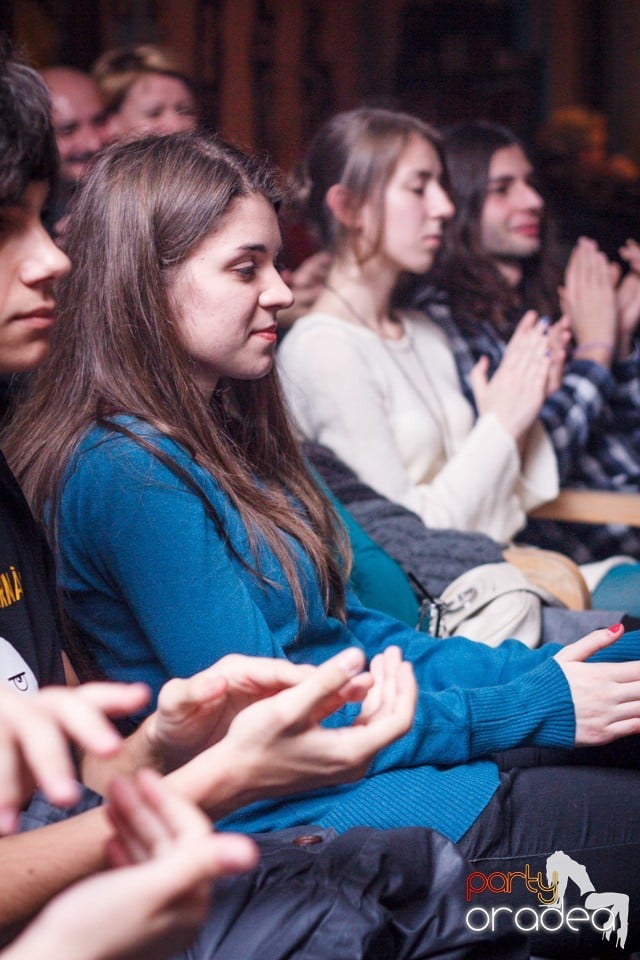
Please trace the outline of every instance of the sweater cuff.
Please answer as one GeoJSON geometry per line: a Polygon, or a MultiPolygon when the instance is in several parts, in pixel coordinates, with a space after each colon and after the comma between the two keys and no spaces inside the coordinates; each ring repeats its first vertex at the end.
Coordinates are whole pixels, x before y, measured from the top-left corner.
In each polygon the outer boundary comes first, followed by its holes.
{"type": "Polygon", "coordinates": [[[600,650],[589,658],[589,662],[624,662],[640,660],[640,631],[633,631],[624,635],[612,644],[600,650]]]}
{"type": "Polygon", "coordinates": [[[469,703],[472,719],[471,756],[485,756],[495,751],[522,745],[531,745],[567,748],[575,744],[575,714],[569,687],[564,674],[555,659],[550,658],[510,683],[500,686],[468,690],[469,703]]]}

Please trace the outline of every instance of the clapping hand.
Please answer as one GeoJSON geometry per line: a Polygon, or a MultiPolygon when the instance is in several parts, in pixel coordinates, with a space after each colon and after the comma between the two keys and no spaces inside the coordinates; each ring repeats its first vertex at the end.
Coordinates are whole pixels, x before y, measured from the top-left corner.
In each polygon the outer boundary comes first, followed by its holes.
{"type": "Polygon", "coordinates": [[[369,673],[359,674],[364,665],[364,654],[357,648],[347,649],[309,672],[296,684],[246,707],[233,720],[224,739],[172,774],[182,791],[197,798],[200,804],[217,816],[257,799],[353,781],[363,776],[376,753],[410,729],[416,707],[417,687],[411,665],[404,661],[398,647],[390,647],[372,660],[369,673]],[[208,785],[212,769],[222,764],[231,769],[235,788],[229,806],[221,805],[217,786],[211,791],[208,785]],[[351,725],[325,726],[321,722],[348,701],[362,701],[360,713],[351,725]]]}
{"type": "Polygon", "coordinates": [[[547,327],[539,322],[536,311],[528,311],[522,318],[508,344],[503,359],[492,377],[488,376],[489,365],[486,357],[482,357],[472,370],[470,380],[479,414],[493,413],[517,442],[523,439],[537,417],[547,395],[551,368],[551,352],[548,345],[547,327]]]}
{"type": "MultiPolygon", "coordinates": [[[[165,770],[172,770],[222,739],[226,734],[234,718],[251,704],[273,696],[315,674],[317,668],[310,665],[295,664],[288,660],[231,654],[222,658],[209,668],[187,679],[174,679],[167,682],[160,691],[157,710],[148,720],[146,733],[152,744],[154,754],[162,758],[159,766],[165,770]]],[[[336,695],[334,710],[349,700],[359,701],[364,697],[372,681],[368,674],[359,674],[345,679],[344,687],[336,695]]],[[[359,661],[362,670],[362,657],[359,661]]]]}
{"type": "Polygon", "coordinates": [[[108,845],[108,856],[114,869],[82,881],[55,897],[3,955],[6,960],[31,960],[36,957],[56,956],[71,960],[163,960],[185,949],[193,940],[210,907],[213,879],[252,868],[258,860],[255,845],[246,837],[214,833],[206,816],[188,801],[174,794],[154,771],[143,770],[131,779],[117,778],[110,784],[108,809],[115,831],[108,845]]]}
{"type": "Polygon", "coordinates": [[[38,784],[51,802],[62,806],[71,805],[80,798],[69,746],[70,742],[100,758],[112,756],[120,749],[121,736],[106,718],[124,716],[138,710],[149,700],[149,690],[144,684],[90,683],[74,688],[46,687],[30,697],[4,686],[0,687],[0,833],[12,832],[16,827],[19,808],[38,784]]]}

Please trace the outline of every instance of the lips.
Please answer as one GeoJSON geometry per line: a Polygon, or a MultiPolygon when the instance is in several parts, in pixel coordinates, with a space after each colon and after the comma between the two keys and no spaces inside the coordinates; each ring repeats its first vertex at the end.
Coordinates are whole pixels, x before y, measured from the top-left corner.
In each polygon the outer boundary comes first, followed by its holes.
{"type": "Polygon", "coordinates": [[[540,233],[540,225],[539,221],[532,221],[534,222],[517,225],[511,228],[514,232],[527,237],[538,237],[540,233]]]}
{"type": "Polygon", "coordinates": [[[259,330],[253,331],[252,335],[265,340],[270,343],[276,342],[277,338],[277,325],[273,324],[268,327],[263,328],[259,330]]]}
{"type": "Polygon", "coordinates": [[[56,319],[55,308],[53,305],[44,305],[35,308],[31,311],[16,315],[13,318],[14,321],[20,321],[25,322],[31,326],[44,328],[53,325],[56,319]]]}

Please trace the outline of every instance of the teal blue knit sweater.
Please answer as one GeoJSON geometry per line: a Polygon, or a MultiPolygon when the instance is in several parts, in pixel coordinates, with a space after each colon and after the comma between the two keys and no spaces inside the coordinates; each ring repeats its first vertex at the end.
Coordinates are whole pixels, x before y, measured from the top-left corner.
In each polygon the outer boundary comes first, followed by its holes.
{"type": "MultiPolygon", "coordinates": [[[[229,652],[286,658],[299,662],[319,663],[348,645],[362,646],[369,658],[392,643],[400,645],[413,664],[421,691],[413,730],[378,755],[364,779],[354,784],[256,804],[223,820],[221,827],[252,831],[277,829],[306,822],[343,830],[356,825],[383,827],[419,825],[435,828],[457,841],[483,810],[499,784],[497,767],[487,757],[494,751],[522,744],[567,747],[574,742],[574,712],[567,683],[554,658],[555,644],[531,651],[512,639],[493,649],[459,638],[437,641],[361,604],[350,594],[346,624],[326,615],[311,560],[297,548],[307,606],[307,622],[300,624],[282,569],[266,545],[260,549],[260,568],[273,585],[263,584],[230,553],[229,542],[241,557],[251,560],[246,529],[214,479],[178,445],[130,419],[128,425],[148,437],[184,469],[203,490],[217,511],[225,535],[208,519],[199,498],[165,466],[134,441],[96,428],[84,439],[66,476],[59,512],[60,571],[70,615],[88,635],[99,666],[112,679],[148,681],[155,694],[170,676],[190,676],[229,652]]],[[[632,633],[606,652],[604,659],[626,660],[640,655],[640,636],[632,633]]],[[[337,725],[351,722],[358,709],[350,704],[327,721],[337,725]]]]}

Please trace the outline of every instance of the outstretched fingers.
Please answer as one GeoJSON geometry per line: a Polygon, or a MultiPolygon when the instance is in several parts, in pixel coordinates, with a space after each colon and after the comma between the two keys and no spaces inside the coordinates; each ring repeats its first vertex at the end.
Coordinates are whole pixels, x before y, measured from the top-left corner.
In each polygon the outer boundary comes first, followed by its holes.
{"type": "Polygon", "coordinates": [[[314,725],[341,708],[346,702],[362,700],[372,682],[369,674],[361,672],[365,665],[365,654],[358,648],[354,647],[346,649],[317,667],[311,675],[293,688],[280,694],[280,705],[288,711],[293,725],[314,725]]]}
{"type": "Polygon", "coordinates": [[[128,685],[100,683],[71,688],[53,687],[40,691],[33,698],[2,689],[0,695],[0,832],[8,832],[15,828],[17,809],[37,783],[49,800],[60,805],[69,805],[77,801],[79,792],[69,748],[69,741],[76,743],[79,747],[100,757],[112,756],[121,746],[121,738],[106,716],[122,716],[140,709],[148,700],[150,690],[143,684],[128,685]]]}

